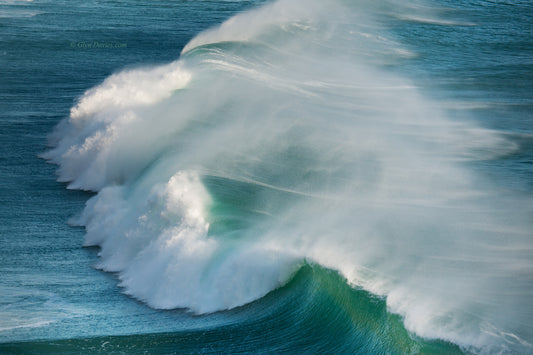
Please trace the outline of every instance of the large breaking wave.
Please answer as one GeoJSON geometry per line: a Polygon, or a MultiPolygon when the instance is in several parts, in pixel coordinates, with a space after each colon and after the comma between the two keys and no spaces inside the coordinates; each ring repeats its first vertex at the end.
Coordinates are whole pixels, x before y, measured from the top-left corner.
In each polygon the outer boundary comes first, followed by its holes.
{"type": "Polygon", "coordinates": [[[59,181],[69,182],[69,188],[96,191],[81,215],[72,221],[87,228],[85,244],[101,246],[99,268],[117,273],[125,292],[155,308],[185,308],[199,314],[237,307],[260,298],[288,281],[305,260],[338,270],[350,284],[386,297],[389,310],[403,316],[406,328],[423,337],[447,339],[463,346],[482,349],[531,348],[525,339],[532,333],[524,328],[532,314],[528,307],[532,269],[529,210],[513,197],[494,191],[468,168],[468,161],[493,158],[510,153],[517,147],[498,133],[449,119],[421,94],[413,82],[391,70],[416,54],[400,45],[377,18],[416,11],[416,6],[406,9],[391,2],[376,5],[369,2],[281,0],[236,16],[190,41],[177,61],[166,65],[121,71],[85,93],[51,137],[54,148],[43,156],[59,166],[59,181]]]}

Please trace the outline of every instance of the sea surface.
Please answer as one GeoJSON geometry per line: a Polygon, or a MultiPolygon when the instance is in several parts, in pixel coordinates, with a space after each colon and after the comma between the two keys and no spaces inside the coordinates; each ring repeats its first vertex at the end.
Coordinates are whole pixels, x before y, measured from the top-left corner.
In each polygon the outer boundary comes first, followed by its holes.
{"type": "Polygon", "coordinates": [[[0,354],[292,353],[303,354],[533,354],[533,3],[528,0],[327,0],[143,0],[121,1],[1,0],[0,5],[0,354]]]}

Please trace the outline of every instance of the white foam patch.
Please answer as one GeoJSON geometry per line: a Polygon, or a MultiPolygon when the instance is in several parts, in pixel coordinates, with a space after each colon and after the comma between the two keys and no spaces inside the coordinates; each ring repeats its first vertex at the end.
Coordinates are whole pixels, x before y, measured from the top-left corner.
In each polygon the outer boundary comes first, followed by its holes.
{"type": "Polygon", "coordinates": [[[198,313],[204,313],[233,308],[257,299],[284,283],[293,271],[291,258],[270,250],[242,246],[229,252],[224,252],[225,246],[207,235],[209,224],[206,219],[206,211],[210,199],[197,174],[190,172],[178,172],[165,184],[156,184],[146,200],[134,193],[127,200],[122,187],[111,187],[103,189],[99,194],[90,200],[83,214],[75,223],[87,226],[86,246],[97,245],[102,247],[98,268],[119,273],[120,285],[125,288],[125,292],[157,308],[186,308],[198,313]]]}
{"type": "Polygon", "coordinates": [[[130,70],[117,73],[112,75],[108,78],[100,85],[90,90],[84,94],[77,105],[71,109],[70,121],[75,123],[78,121],[110,109],[114,110],[153,104],[170,96],[174,90],[182,89],[186,86],[190,79],[190,75],[183,67],[181,62],[177,61],[163,66],[152,68],[130,70]]]}
{"type": "Polygon", "coordinates": [[[61,165],[58,171],[59,181],[70,182],[69,188],[97,191],[110,184],[122,183],[126,179],[145,167],[157,153],[161,143],[160,136],[170,128],[146,115],[140,115],[147,107],[168,99],[175,91],[186,87],[191,78],[190,73],[183,68],[183,62],[177,61],[170,64],[158,67],[129,70],[112,75],[100,85],[86,92],[72,110],[69,119],[60,123],[50,139],[55,148],[41,156],[61,165]],[[124,160],[123,150],[128,150],[128,161],[124,160]],[[132,138],[136,143],[132,145],[132,138]]]}

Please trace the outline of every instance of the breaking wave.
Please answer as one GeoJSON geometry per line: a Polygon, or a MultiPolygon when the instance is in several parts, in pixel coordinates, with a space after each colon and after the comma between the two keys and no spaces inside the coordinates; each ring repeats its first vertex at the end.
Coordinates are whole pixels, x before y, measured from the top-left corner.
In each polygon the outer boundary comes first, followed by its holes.
{"type": "Polygon", "coordinates": [[[529,209],[516,198],[494,190],[468,167],[470,161],[500,157],[517,149],[514,143],[499,133],[450,119],[417,89],[416,83],[393,69],[415,54],[405,49],[378,20],[397,5],[389,1],[387,10],[368,2],[280,0],[238,15],[191,40],[177,61],[166,65],[121,71],[85,93],[50,138],[53,148],[42,156],[58,165],[59,181],[68,182],[69,188],[95,191],[82,214],[71,221],[87,228],[86,245],[100,246],[98,269],[117,273],[124,292],[156,308],[184,308],[199,314],[234,308],[258,299],[286,283],[308,262],[339,271],[349,284],[386,298],[387,309],[402,316],[407,329],[423,337],[449,340],[467,349],[529,349],[527,322],[533,315],[527,306],[532,272],[529,209]]]}

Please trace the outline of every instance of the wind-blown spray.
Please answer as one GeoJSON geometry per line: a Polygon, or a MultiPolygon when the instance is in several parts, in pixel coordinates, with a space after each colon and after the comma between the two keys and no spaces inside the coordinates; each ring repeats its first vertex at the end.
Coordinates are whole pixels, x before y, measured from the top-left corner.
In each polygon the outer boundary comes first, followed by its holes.
{"type": "Polygon", "coordinates": [[[469,160],[488,159],[514,151],[514,144],[494,132],[451,120],[419,93],[414,83],[389,69],[416,54],[405,49],[371,17],[386,10],[363,2],[281,0],[237,16],[191,40],[177,62],[154,68],[143,68],[116,73],[81,97],[68,119],[59,125],[51,141],[56,146],[44,156],[59,165],[59,181],[68,181],[70,188],[97,191],[76,223],[87,227],[86,245],[101,246],[99,268],[118,273],[124,291],[156,308],[186,308],[199,314],[237,307],[259,298],[288,281],[304,259],[339,271],[349,283],[386,297],[389,309],[403,316],[406,327],[421,336],[449,340],[468,348],[495,349],[506,346],[529,347],[523,325],[531,315],[527,307],[531,270],[528,211],[515,212],[505,207],[519,203],[494,192],[466,167],[469,160]],[[502,314],[510,312],[517,315],[513,321],[502,314]]]}

